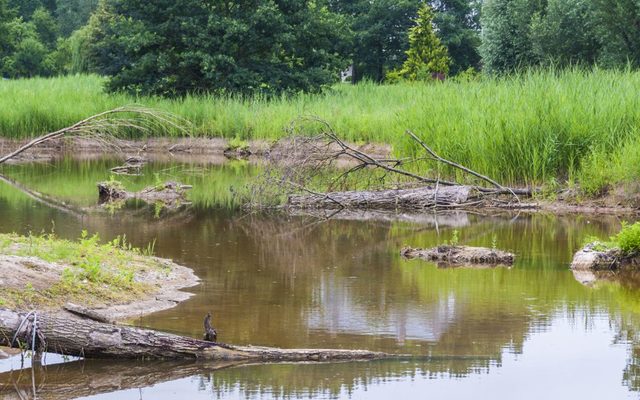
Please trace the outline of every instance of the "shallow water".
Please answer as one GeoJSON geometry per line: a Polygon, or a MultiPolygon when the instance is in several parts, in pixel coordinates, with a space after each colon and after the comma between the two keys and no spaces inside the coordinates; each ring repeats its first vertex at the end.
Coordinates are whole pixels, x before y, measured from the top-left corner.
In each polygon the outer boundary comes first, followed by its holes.
{"type": "MultiPolygon", "coordinates": [[[[10,398],[33,398],[34,389],[39,398],[155,399],[208,398],[388,398],[393,396],[451,398],[539,398],[543,396],[578,398],[637,398],[640,387],[640,347],[636,332],[640,326],[640,297],[632,276],[624,282],[602,282],[590,288],[579,283],[568,268],[572,255],[589,235],[606,237],[620,228],[617,217],[447,213],[365,219],[360,215],[338,215],[328,221],[309,216],[249,215],[234,210],[234,195],[257,170],[244,162],[220,165],[189,165],[158,163],[147,166],[144,176],[124,179],[128,188],[135,189],[167,179],[193,184],[192,207],[187,211],[157,219],[153,210],[128,209],[110,213],[82,215],[41,203],[7,183],[0,183],[0,231],[25,233],[55,230],[60,237],[76,238],[82,229],[98,233],[106,240],[124,233],[137,247],[155,241],[156,254],[193,268],[203,283],[190,290],[196,295],[173,309],[132,320],[133,324],[198,337],[202,335],[202,317],[211,310],[222,342],[288,347],[361,348],[421,356],[417,362],[390,361],[302,365],[280,364],[240,366],[220,364],[84,361],[70,361],[48,354],[46,368],[30,369],[27,359],[22,370],[19,357],[0,362],[0,395],[10,398]],[[461,244],[491,246],[516,252],[517,260],[512,268],[448,269],[417,260],[405,261],[398,255],[402,246],[426,247],[451,240],[456,230],[461,244]]],[[[67,160],[47,165],[5,166],[1,172],[29,189],[74,209],[95,205],[97,198],[95,183],[109,178],[108,168],[118,163],[108,160],[81,162],[67,160]]]]}

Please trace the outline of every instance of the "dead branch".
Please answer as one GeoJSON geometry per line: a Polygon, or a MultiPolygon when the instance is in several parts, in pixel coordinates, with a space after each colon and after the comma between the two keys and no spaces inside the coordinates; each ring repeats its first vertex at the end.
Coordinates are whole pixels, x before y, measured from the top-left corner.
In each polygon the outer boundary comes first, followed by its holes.
{"type": "MultiPolygon", "coordinates": [[[[359,147],[343,141],[327,122],[317,117],[311,116],[294,120],[288,130],[289,136],[276,143],[269,153],[270,161],[266,167],[258,194],[254,188],[251,199],[259,202],[260,195],[268,192],[289,198],[289,206],[317,207],[326,206],[331,209],[338,205],[342,208],[355,207],[360,209],[369,207],[374,198],[381,195],[390,203],[384,208],[397,208],[400,203],[415,209],[419,204],[428,208],[439,207],[465,207],[480,204],[481,196],[508,194],[514,196],[520,205],[519,195],[532,195],[531,189],[511,189],[490,178],[456,162],[447,159],[439,155],[412,131],[406,132],[426,153],[423,157],[395,158],[370,154],[359,147]],[[475,179],[480,179],[493,187],[473,185],[441,179],[440,164],[459,170],[475,179]],[[443,188],[464,186],[478,196],[471,201],[462,201],[456,204],[447,200],[439,201],[443,188]],[[405,168],[409,164],[420,161],[436,162],[438,172],[436,177],[426,176],[405,168]],[[413,189],[430,197],[429,201],[406,202],[398,196],[400,189],[413,189]],[[296,126],[301,121],[308,121],[319,124],[320,128],[311,128],[313,137],[296,126]],[[311,196],[292,196],[301,192],[308,192],[311,196]],[[395,182],[388,182],[391,177],[396,177],[395,182]],[[363,200],[366,196],[368,203],[363,200]]],[[[380,204],[374,201],[379,209],[380,204]]]]}
{"type": "Polygon", "coordinates": [[[177,130],[183,134],[187,134],[187,122],[165,112],[137,106],[125,106],[95,114],[72,125],[36,138],[12,152],[0,158],[0,165],[31,148],[40,144],[67,136],[80,136],[90,138],[107,147],[118,149],[117,140],[118,134],[132,130],[147,134],[160,130],[161,131],[177,130]],[[131,118],[132,113],[136,118],[131,118]]]}

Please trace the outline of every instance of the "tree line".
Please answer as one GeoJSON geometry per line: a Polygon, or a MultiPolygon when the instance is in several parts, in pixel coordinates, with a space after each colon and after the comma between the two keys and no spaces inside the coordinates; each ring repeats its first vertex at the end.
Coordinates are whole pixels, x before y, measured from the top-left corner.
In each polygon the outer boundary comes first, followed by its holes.
{"type": "Polygon", "coordinates": [[[424,80],[460,75],[472,76],[480,72],[498,75],[538,66],[598,65],[611,68],[640,65],[640,0],[242,0],[0,0],[0,75],[11,78],[92,72],[108,76],[107,90],[177,97],[186,93],[230,93],[275,95],[303,91],[317,91],[336,82],[340,71],[352,64],[354,82],[366,79],[375,81],[424,80]]]}

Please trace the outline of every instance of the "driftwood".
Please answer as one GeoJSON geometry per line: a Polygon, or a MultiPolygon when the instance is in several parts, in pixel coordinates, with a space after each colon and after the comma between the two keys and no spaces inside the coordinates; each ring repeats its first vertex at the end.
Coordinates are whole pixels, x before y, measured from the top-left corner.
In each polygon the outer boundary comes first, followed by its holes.
{"type": "Polygon", "coordinates": [[[98,183],[99,200],[100,204],[116,201],[132,199],[137,199],[142,200],[148,203],[153,203],[160,201],[168,205],[172,205],[178,203],[185,204],[186,200],[186,190],[193,188],[189,185],[185,185],[175,182],[167,182],[161,185],[148,187],[138,192],[128,192],[118,184],[107,182],[98,183]]]}
{"type": "Polygon", "coordinates": [[[89,358],[144,359],[186,359],[238,361],[288,361],[292,362],[358,360],[368,360],[388,358],[402,358],[406,356],[362,350],[318,349],[286,349],[251,346],[236,346],[217,343],[146,329],[103,323],[87,319],[74,319],[61,314],[47,313],[28,314],[0,308],[0,346],[33,348],[33,326],[37,325],[35,345],[36,350],[89,358]]]}
{"type": "MultiPolygon", "coordinates": [[[[406,131],[407,135],[423,150],[425,154],[404,158],[379,157],[342,140],[327,122],[315,117],[296,119],[288,130],[289,136],[275,143],[269,152],[270,162],[252,188],[247,207],[269,207],[283,196],[287,196],[289,208],[346,209],[413,209],[463,207],[479,207],[489,204],[494,208],[511,207],[514,199],[518,205],[513,208],[522,208],[519,195],[531,196],[536,190],[510,188],[463,165],[440,156],[412,131],[406,131]],[[320,132],[314,136],[305,135],[306,129],[296,128],[297,121],[310,121],[320,125],[311,130],[320,132]],[[448,176],[454,177],[465,176],[470,179],[455,181],[443,179],[441,172],[443,165],[448,176]],[[423,171],[432,172],[431,176],[423,171]],[[473,184],[480,180],[482,184],[473,184]],[[354,186],[361,190],[354,191],[354,186]],[[510,197],[501,198],[502,194],[510,197]],[[388,190],[390,186],[397,189],[388,190]]],[[[527,203],[526,208],[533,207],[527,203]]]]}
{"type": "Polygon", "coordinates": [[[373,209],[424,209],[438,207],[465,206],[469,201],[472,188],[468,186],[446,186],[437,189],[428,187],[423,187],[412,189],[406,189],[375,191],[358,191],[332,192],[324,194],[298,195],[289,196],[287,206],[294,208],[322,208],[373,209]]]}
{"type": "Polygon", "coordinates": [[[143,158],[137,156],[133,156],[129,157],[125,160],[125,164],[111,168],[110,171],[116,174],[123,175],[130,175],[137,176],[141,175],[141,170],[144,165],[148,162],[143,158]]]}
{"type": "Polygon", "coordinates": [[[420,258],[429,261],[454,265],[480,265],[484,266],[505,265],[512,265],[515,257],[514,254],[498,250],[478,247],[442,245],[434,248],[426,249],[405,248],[401,250],[401,255],[407,259],[420,258]]]}

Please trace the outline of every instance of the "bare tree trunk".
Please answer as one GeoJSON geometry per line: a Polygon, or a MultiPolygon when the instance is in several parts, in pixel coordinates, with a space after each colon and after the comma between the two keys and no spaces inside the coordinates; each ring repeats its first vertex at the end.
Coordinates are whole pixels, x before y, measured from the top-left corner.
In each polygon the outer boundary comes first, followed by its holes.
{"type": "Polygon", "coordinates": [[[437,207],[463,206],[468,203],[471,187],[467,186],[444,186],[436,189],[427,187],[423,187],[412,189],[406,189],[375,191],[356,191],[334,192],[324,194],[302,195],[289,195],[287,206],[295,208],[324,208],[369,209],[423,209],[437,207]]]}
{"type": "MultiPolygon", "coordinates": [[[[42,338],[36,348],[43,351],[89,358],[146,359],[190,359],[213,360],[284,361],[317,361],[362,360],[403,357],[405,356],[362,350],[306,349],[285,349],[249,346],[235,346],[205,341],[146,329],[102,323],[86,319],[78,319],[59,314],[37,313],[36,323],[38,336],[42,338]]],[[[0,309],[0,346],[17,347],[19,343],[13,341],[14,336],[28,348],[32,347],[32,327],[34,323],[34,315],[23,314],[6,309],[0,309]]]]}

